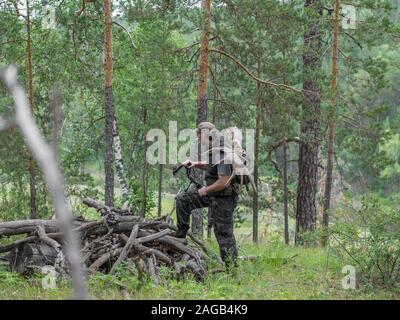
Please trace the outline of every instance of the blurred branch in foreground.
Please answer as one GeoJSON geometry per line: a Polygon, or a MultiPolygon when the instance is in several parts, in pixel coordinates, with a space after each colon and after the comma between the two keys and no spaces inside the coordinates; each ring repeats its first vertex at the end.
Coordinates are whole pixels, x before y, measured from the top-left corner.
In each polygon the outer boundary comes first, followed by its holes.
{"type": "Polygon", "coordinates": [[[54,151],[45,141],[35,123],[31,114],[25,92],[17,80],[17,67],[11,66],[6,69],[0,71],[0,76],[4,81],[13,98],[15,105],[15,121],[33,155],[37,160],[46,180],[52,199],[55,209],[57,217],[60,222],[60,227],[64,236],[65,251],[68,260],[71,265],[71,275],[73,283],[75,299],[86,299],[86,284],[81,262],[80,245],[78,239],[77,234],[73,232],[72,215],[68,207],[64,194],[63,178],[57,163],[54,151]]]}

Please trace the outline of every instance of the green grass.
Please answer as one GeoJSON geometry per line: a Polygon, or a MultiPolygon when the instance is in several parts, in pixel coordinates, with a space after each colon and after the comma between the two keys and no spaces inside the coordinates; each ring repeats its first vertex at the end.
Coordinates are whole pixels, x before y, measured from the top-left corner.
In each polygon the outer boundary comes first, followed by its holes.
{"type": "MultiPolygon", "coordinates": [[[[355,290],[344,290],[341,286],[341,280],[344,275],[340,272],[344,263],[335,259],[324,250],[319,248],[302,248],[282,245],[275,241],[255,245],[250,243],[240,243],[240,254],[253,255],[259,256],[256,261],[240,261],[236,274],[221,273],[208,276],[203,283],[198,283],[190,277],[182,281],[171,279],[163,280],[161,284],[155,288],[150,280],[140,284],[137,277],[128,272],[127,268],[135,269],[133,266],[127,265],[120,269],[116,280],[109,281],[112,277],[100,274],[89,277],[89,294],[92,299],[123,299],[127,297],[121,294],[119,283],[128,288],[129,295],[133,299],[400,299],[400,289],[370,288],[361,287],[355,290]]],[[[71,292],[69,284],[65,281],[57,284],[57,289],[44,290],[41,285],[42,274],[29,278],[25,278],[15,273],[7,272],[3,266],[0,270],[0,299],[69,299],[71,292]]],[[[213,240],[209,245],[214,249],[218,247],[213,240]]]]}
{"type": "MultiPolygon", "coordinates": [[[[341,272],[343,266],[352,263],[337,260],[332,253],[321,248],[306,248],[290,246],[284,246],[281,242],[282,235],[280,229],[272,226],[273,234],[267,242],[263,241],[256,245],[251,242],[251,219],[247,219],[235,232],[239,250],[239,255],[255,255],[259,258],[255,261],[240,261],[236,274],[221,273],[208,276],[203,283],[197,283],[194,279],[189,277],[183,281],[178,281],[170,277],[163,280],[161,284],[155,288],[151,281],[141,283],[136,276],[129,272],[128,268],[134,271],[135,267],[128,265],[122,265],[117,274],[116,279],[106,275],[99,274],[89,277],[88,282],[90,299],[123,299],[127,296],[122,294],[120,284],[127,287],[130,298],[135,299],[400,299],[400,288],[372,288],[360,287],[355,290],[344,290],[341,286],[341,279],[345,276],[341,272]]],[[[72,296],[69,281],[58,281],[56,289],[43,289],[41,283],[43,276],[39,274],[28,278],[7,271],[5,266],[0,265],[0,299],[68,299],[72,296]]],[[[166,194],[163,197],[162,214],[170,213],[173,206],[173,196],[166,194]]],[[[218,246],[214,238],[207,242],[210,248],[218,253],[218,246]]],[[[92,209],[85,213],[92,218],[97,218],[97,213],[92,209]]],[[[3,239],[2,244],[9,243],[11,239],[3,239]]],[[[153,215],[158,211],[155,207],[153,215]]]]}

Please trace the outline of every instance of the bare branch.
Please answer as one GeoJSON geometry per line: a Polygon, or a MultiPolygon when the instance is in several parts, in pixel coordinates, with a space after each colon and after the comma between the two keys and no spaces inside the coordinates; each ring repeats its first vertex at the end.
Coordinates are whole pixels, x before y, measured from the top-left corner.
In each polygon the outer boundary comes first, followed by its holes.
{"type": "Polygon", "coordinates": [[[116,21],[113,21],[113,23],[122,28],[127,34],[130,39],[132,45],[134,49],[138,49],[129,31],[128,29],[127,31],[127,28],[123,26],[123,25],[116,21]]]}
{"type": "Polygon", "coordinates": [[[300,143],[300,138],[296,137],[291,137],[293,138],[285,138],[280,140],[273,145],[271,147],[268,151],[267,156],[267,160],[271,162],[276,170],[279,174],[281,176],[282,176],[282,172],[280,169],[278,164],[276,160],[272,159],[272,152],[277,149],[283,145],[291,142],[300,143]]]}
{"type": "Polygon", "coordinates": [[[346,35],[354,41],[358,47],[359,47],[362,51],[363,47],[359,41],[353,36],[349,33],[348,32],[344,32],[345,36],[346,35]]]}
{"type": "Polygon", "coordinates": [[[112,267],[110,271],[110,274],[113,274],[120,263],[122,261],[126,258],[129,252],[134,244],[135,239],[136,240],[138,233],[139,229],[139,225],[136,224],[132,229],[131,233],[127,242],[121,253],[116,261],[112,267]]]}
{"type": "Polygon", "coordinates": [[[45,141],[35,123],[31,113],[25,92],[17,80],[17,67],[11,66],[0,72],[0,75],[3,79],[14,100],[16,111],[16,124],[20,129],[29,148],[34,156],[37,160],[46,180],[50,192],[57,216],[60,222],[62,231],[64,236],[64,243],[68,244],[65,249],[66,254],[71,266],[71,274],[74,287],[74,297],[77,299],[86,299],[86,290],[85,277],[81,266],[82,258],[81,260],[80,246],[77,236],[73,230],[73,218],[64,196],[63,178],[57,164],[56,157],[54,151],[45,141]]]}
{"type": "Polygon", "coordinates": [[[300,138],[298,137],[294,137],[290,138],[282,139],[277,142],[271,147],[271,151],[276,149],[283,145],[291,142],[300,143],[300,138]]]}
{"type": "MultiPolygon", "coordinates": [[[[211,52],[215,52],[225,56],[232,60],[233,61],[241,68],[252,78],[256,81],[263,84],[294,92],[302,94],[307,91],[289,86],[285,84],[278,84],[273,82],[269,80],[263,80],[254,75],[253,73],[238,60],[234,57],[228,53],[214,48],[207,49],[211,52]]],[[[318,94],[315,92],[310,92],[310,93],[314,94],[318,94]]]]}

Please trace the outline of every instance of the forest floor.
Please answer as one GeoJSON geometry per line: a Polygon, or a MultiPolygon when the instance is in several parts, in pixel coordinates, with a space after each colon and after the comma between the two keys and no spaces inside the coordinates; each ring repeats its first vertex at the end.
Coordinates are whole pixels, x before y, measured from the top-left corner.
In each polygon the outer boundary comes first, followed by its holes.
{"type": "MultiPolygon", "coordinates": [[[[258,259],[254,261],[240,261],[236,274],[221,273],[208,276],[203,283],[197,283],[192,277],[181,281],[169,279],[155,288],[151,281],[140,283],[138,279],[126,270],[127,266],[120,269],[116,276],[119,282],[128,288],[129,297],[121,292],[118,284],[110,281],[110,276],[96,275],[89,277],[89,294],[91,299],[234,299],[400,299],[400,288],[384,288],[360,287],[354,290],[343,290],[341,283],[344,276],[341,272],[345,263],[338,260],[328,251],[317,248],[302,248],[282,245],[277,240],[256,245],[249,243],[240,243],[240,254],[257,255],[258,259]]],[[[43,289],[42,284],[43,275],[39,275],[25,278],[16,273],[9,273],[4,266],[0,266],[0,299],[70,299],[71,291],[68,282],[57,282],[55,289],[43,289]]],[[[216,250],[217,244],[213,241],[208,244],[216,250]]]]}
{"type": "MultiPolygon", "coordinates": [[[[261,240],[258,245],[251,243],[251,219],[247,219],[241,226],[234,229],[239,249],[239,255],[254,255],[258,257],[255,261],[240,261],[237,271],[232,274],[220,273],[207,276],[204,283],[198,283],[192,278],[178,281],[170,277],[155,288],[151,281],[140,282],[128,269],[135,267],[123,265],[117,270],[116,279],[110,276],[99,274],[88,277],[89,295],[91,299],[235,299],[400,299],[400,287],[392,288],[361,286],[354,290],[342,288],[342,279],[346,274],[342,273],[343,267],[352,263],[339,260],[331,249],[315,248],[307,248],[282,245],[282,233],[273,230],[267,241],[261,240]],[[119,283],[126,287],[129,296],[121,292],[119,283]]],[[[57,281],[54,289],[44,289],[42,283],[44,275],[38,274],[27,278],[15,273],[7,271],[6,266],[0,264],[0,299],[69,299],[71,295],[71,289],[69,283],[65,281],[57,281]]],[[[173,206],[173,196],[165,194],[163,198],[163,214],[170,212],[173,206]]],[[[206,243],[213,251],[218,252],[218,246],[213,235],[206,243]]],[[[151,214],[157,213],[155,208],[151,214]]],[[[88,213],[94,217],[96,213],[88,213]]],[[[169,270],[163,270],[166,275],[169,270]]]]}

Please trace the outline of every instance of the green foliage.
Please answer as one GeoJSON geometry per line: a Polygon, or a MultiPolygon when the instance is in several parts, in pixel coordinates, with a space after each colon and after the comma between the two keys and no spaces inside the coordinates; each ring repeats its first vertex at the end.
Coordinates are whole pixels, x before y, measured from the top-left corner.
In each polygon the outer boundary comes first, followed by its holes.
{"type": "MultiPolygon", "coordinates": [[[[136,180],[129,180],[129,185],[131,193],[130,197],[131,201],[131,207],[133,212],[137,214],[144,214],[145,217],[149,218],[154,217],[153,209],[155,208],[156,204],[155,190],[147,190],[145,199],[143,199],[143,193],[144,191],[141,184],[136,180]],[[143,200],[144,202],[144,209],[143,206],[143,200]]],[[[122,205],[122,199],[120,199],[120,205],[122,205]]],[[[118,206],[118,201],[117,204],[118,206]]]]}
{"type": "MultiPolygon", "coordinates": [[[[137,48],[133,47],[126,31],[117,25],[113,26],[114,77],[113,91],[116,116],[119,126],[125,170],[128,179],[143,181],[143,175],[147,176],[147,194],[157,190],[158,167],[144,167],[145,133],[151,128],[167,129],[168,120],[178,121],[179,129],[194,126],[196,109],[196,74],[202,14],[198,7],[189,6],[185,0],[168,3],[156,0],[151,6],[144,6],[142,2],[129,1],[113,5],[118,8],[117,21],[126,27],[137,48]]],[[[98,197],[102,194],[102,169],[103,143],[103,83],[102,66],[103,36],[102,7],[97,3],[88,3],[79,16],[81,3],[50,0],[49,5],[56,7],[57,27],[53,30],[42,29],[42,3],[31,2],[34,85],[34,111],[35,119],[48,140],[52,139],[53,126],[51,112],[50,93],[56,86],[60,91],[63,102],[63,123],[59,148],[59,159],[67,181],[67,195],[73,199],[86,195],[98,197]]],[[[358,13],[365,21],[347,34],[341,33],[341,54],[352,58],[339,61],[338,133],[336,137],[337,155],[346,165],[342,172],[350,184],[361,191],[376,190],[388,193],[397,191],[391,187],[397,180],[397,167],[387,148],[378,146],[387,143],[389,135],[383,125],[385,119],[389,119],[392,134],[398,132],[399,115],[397,106],[398,68],[393,62],[400,59],[400,52],[391,39],[399,31],[390,1],[381,1],[377,4],[369,1],[358,13]],[[341,116],[351,116],[358,125],[349,128],[341,116]]],[[[211,46],[230,53],[259,78],[300,88],[302,84],[303,33],[308,24],[316,18],[312,10],[303,10],[304,1],[289,1],[239,0],[231,2],[215,1],[212,15],[211,46]]],[[[302,96],[286,90],[276,90],[266,86],[257,87],[253,79],[227,57],[211,52],[208,98],[209,117],[214,118],[218,128],[233,125],[243,128],[254,128],[257,108],[262,110],[260,150],[268,150],[270,145],[285,137],[300,136],[299,122],[301,115],[302,96]]],[[[0,183],[6,183],[0,201],[2,215],[6,217],[14,212],[27,217],[28,181],[26,150],[19,135],[10,134],[0,142],[0,183]]],[[[11,3],[3,3],[0,8],[2,26],[0,55],[2,67],[15,62],[19,67],[20,78],[25,86],[27,78],[25,27],[22,19],[17,18],[11,3]]],[[[324,98],[330,98],[330,58],[328,53],[318,75],[324,98]]],[[[290,202],[293,207],[295,189],[297,148],[288,151],[289,161],[290,202]]],[[[328,11],[324,10],[322,24],[324,53],[330,52],[332,23],[328,11]]],[[[279,175],[264,152],[260,152],[260,175],[279,179],[279,175]]],[[[11,100],[1,85],[0,115],[12,118],[11,100]]],[[[41,196],[38,200],[44,217],[52,213],[46,196],[41,196]]],[[[277,187],[273,189],[274,196],[281,203],[281,181],[277,182],[277,187]]],[[[176,191],[169,176],[164,173],[164,183],[176,191]]],[[[38,179],[40,194],[44,193],[44,184],[38,179]]],[[[323,102],[324,113],[331,110],[328,103],[323,102]]],[[[75,209],[80,209],[76,200],[71,200],[75,209]]],[[[261,209],[265,209],[266,203],[263,199],[260,203],[261,209]]],[[[275,154],[279,167],[283,161],[275,154]]],[[[140,202],[137,195],[134,204],[140,202]]]]}
{"type": "Polygon", "coordinates": [[[392,164],[382,170],[381,174],[381,178],[391,179],[395,180],[400,178],[400,134],[395,134],[382,145],[381,146],[381,150],[384,151],[393,162],[392,164]]]}
{"type": "MultiPolygon", "coordinates": [[[[354,30],[340,29],[338,93],[338,103],[334,107],[329,102],[332,97],[330,81],[331,63],[332,17],[325,7],[319,26],[322,33],[322,68],[313,75],[321,87],[323,127],[329,112],[335,111],[336,128],[334,180],[343,180],[356,200],[359,194],[375,192],[388,200],[366,197],[359,210],[333,212],[333,234],[358,261],[364,281],[395,284],[398,279],[398,201],[400,170],[400,115],[398,106],[400,79],[398,36],[400,31],[399,17],[390,6],[395,2],[366,0],[356,11],[360,22],[354,30]]],[[[125,29],[113,24],[113,89],[115,113],[119,128],[126,177],[130,187],[132,210],[154,218],[159,167],[146,164],[146,132],[152,128],[168,129],[168,121],[178,121],[178,129],[195,127],[198,57],[202,14],[200,8],[185,0],[169,1],[154,0],[150,1],[114,1],[115,21],[125,26],[136,45],[135,49],[125,29]]],[[[86,3],[85,10],[81,10],[82,1],[48,0],[49,5],[56,6],[57,26],[54,30],[42,29],[42,2],[31,1],[32,22],[34,118],[45,138],[52,143],[54,126],[51,107],[51,92],[57,87],[62,97],[62,122],[57,152],[60,164],[65,177],[66,195],[73,211],[86,217],[97,218],[97,213],[81,204],[81,197],[88,196],[101,200],[104,192],[103,159],[104,102],[103,51],[103,10],[100,1],[86,3]]],[[[257,112],[261,114],[260,159],[259,163],[260,191],[258,196],[260,212],[272,209],[277,229],[282,230],[283,178],[276,168],[283,168],[281,148],[268,153],[276,142],[289,137],[302,137],[300,126],[304,96],[293,91],[257,84],[232,60],[215,52],[209,52],[208,118],[221,128],[233,125],[244,129],[255,128],[257,112]]],[[[233,56],[258,78],[301,89],[303,85],[304,30],[319,17],[312,8],[304,9],[304,1],[253,0],[213,1],[210,47],[222,50],[233,56]]],[[[118,275],[138,297],[171,297],[196,298],[269,297],[278,298],[375,297],[374,292],[353,295],[324,284],[337,278],[337,264],[329,270],[330,274],[324,278],[320,267],[324,264],[326,255],[317,249],[304,250],[284,247],[274,240],[268,247],[245,246],[246,254],[254,252],[263,256],[257,263],[244,262],[240,265],[247,272],[238,279],[226,274],[212,276],[202,285],[189,278],[183,283],[168,278],[168,270],[163,270],[169,284],[155,289],[148,280],[141,284],[124,269],[132,266],[122,265],[118,275]],[[292,254],[300,252],[298,264],[286,263],[284,253],[292,254]]],[[[27,149],[17,129],[0,135],[0,220],[23,219],[29,216],[29,181],[27,149]]],[[[13,63],[18,64],[20,81],[27,89],[26,28],[23,18],[17,17],[11,1],[1,1],[0,6],[0,68],[13,63]]],[[[287,154],[290,216],[294,219],[298,171],[298,145],[291,142],[287,154]]],[[[235,226],[251,230],[252,194],[243,191],[235,216],[235,226]]],[[[37,167],[37,199],[40,218],[49,218],[53,213],[44,181],[37,167]]],[[[0,297],[7,297],[7,290],[19,283],[28,297],[34,294],[50,296],[36,287],[29,292],[23,279],[0,270],[0,278],[8,289],[0,292],[0,297]]],[[[106,295],[102,291],[111,277],[95,276],[89,280],[94,296],[112,298],[119,295],[116,284],[106,295]]],[[[10,120],[14,115],[11,97],[0,83],[0,116],[10,120]]],[[[169,170],[164,170],[162,191],[174,194],[187,181],[174,181],[169,170]]],[[[319,234],[302,235],[307,243],[317,243],[319,234]]],[[[326,144],[322,143],[321,167],[325,166],[326,144]]],[[[122,206],[117,181],[115,204],[122,206]]],[[[173,208],[170,195],[167,209],[163,205],[164,214],[173,208]]],[[[67,284],[59,290],[65,297],[69,288],[67,284]]],[[[323,1],[324,6],[330,7],[333,2],[323,1]]],[[[342,252],[342,259],[353,259],[342,252]]],[[[326,135],[318,137],[324,143],[326,135]]]]}
{"type": "Polygon", "coordinates": [[[361,200],[361,204],[359,209],[354,209],[349,212],[343,212],[340,220],[336,221],[330,232],[332,245],[342,257],[349,259],[357,268],[360,281],[367,282],[374,284],[398,285],[400,282],[400,223],[399,196],[386,200],[372,195],[370,196],[364,196],[361,200]]]}
{"type": "Polygon", "coordinates": [[[237,228],[241,226],[243,224],[247,217],[246,217],[249,213],[249,209],[243,206],[239,206],[235,209],[234,214],[234,227],[237,228]]]}

